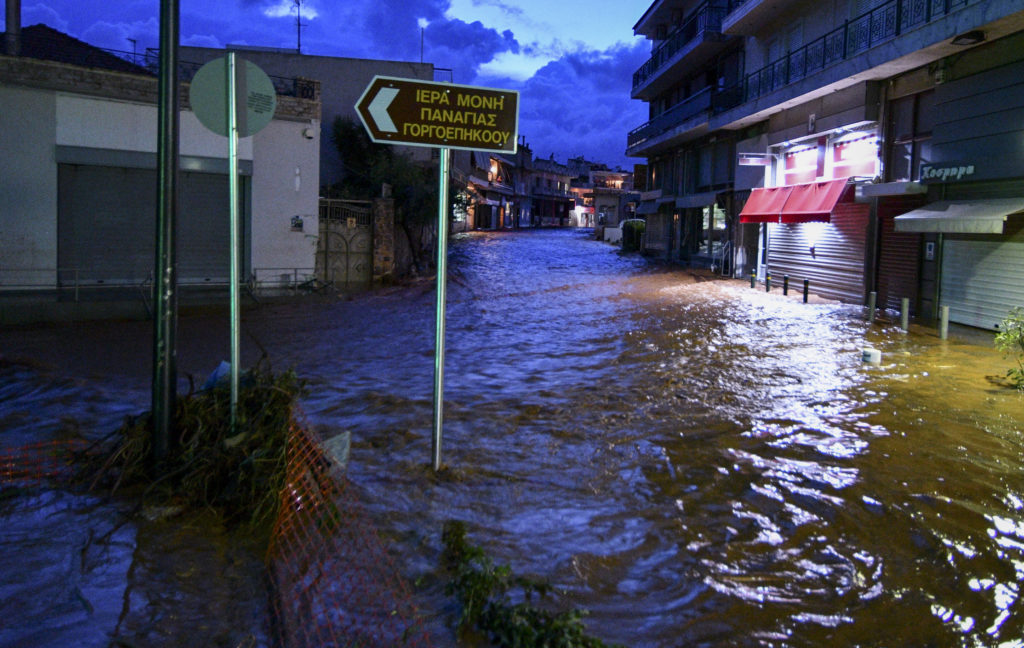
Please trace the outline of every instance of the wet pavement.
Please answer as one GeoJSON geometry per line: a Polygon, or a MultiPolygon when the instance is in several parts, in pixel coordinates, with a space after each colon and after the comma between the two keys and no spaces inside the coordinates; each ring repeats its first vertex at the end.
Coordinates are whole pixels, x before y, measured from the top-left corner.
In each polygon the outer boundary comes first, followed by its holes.
{"type": "MultiPolygon", "coordinates": [[[[869,325],[858,307],[749,288],[749,283],[658,265],[591,240],[581,231],[463,234],[451,244],[443,458],[448,468],[439,478],[429,471],[435,292],[427,282],[341,300],[266,305],[245,314],[242,352],[248,365],[264,354],[275,369],[295,368],[311,385],[302,406],[309,423],[353,431],[350,477],[429,616],[452,612],[437,567],[442,523],[452,517],[467,521],[471,539],[517,572],[548,579],[565,592],[564,603],[588,609],[591,633],[630,646],[786,646],[861,645],[1024,646],[1024,612],[1019,583],[1024,577],[1024,397],[999,379],[1013,363],[991,347],[991,334],[958,328],[947,342],[917,324],[908,335],[885,321],[869,325]],[[860,352],[869,345],[882,351],[881,365],[864,364],[860,352]]],[[[191,563],[206,579],[151,559],[167,553],[166,530],[124,520],[116,506],[49,490],[0,501],[3,584],[0,595],[0,645],[61,645],[71,636],[93,646],[115,631],[150,645],[170,645],[200,625],[211,646],[265,643],[265,596],[250,555],[214,530],[188,537],[185,546],[209,548],[191,563]]],[[[150,328],[144,321],[0,329],[0,443],[4,449],[74,430],[93,436],[114,429],[124,415],[148,408],[150,328]]],[[[178,366],[200,382],[228,352],[224,316],[209,312],[181,319],[178,366]]]]}

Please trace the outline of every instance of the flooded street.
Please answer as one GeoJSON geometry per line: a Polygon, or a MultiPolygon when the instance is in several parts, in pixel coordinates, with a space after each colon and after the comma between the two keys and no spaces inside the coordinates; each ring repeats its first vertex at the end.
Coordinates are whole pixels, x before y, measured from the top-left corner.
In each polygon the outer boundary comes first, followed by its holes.
{"type": "MultiPolygon", "coordinates": [[[[445,520],[466,520],[470,539],[517,573],[546,579],[564,591],[564,603],[589,610],[588,632],[625,646],[1024,646],[1024,396],[994,381],[1011,366],[982,335],[941,341],[929,331],[866,323],[861,308],[750,289],[748,285],[626,256],[576,230],[463,234],[451,246],[442,475],[430,472],[434,323],[434,285],[395,288],[345,301],[269,304],[246,313],[242,349],[251,363],[265,350],[273,369],[293,368],[310,383],[302,408],[309,423],[353,432],[349,476],[427,613],[447,618],[453,609],[437,567],[445,520]],[[882,365],[862,364],[861,349],[880,348],[882,365]]],[[[0,444],[6,449],[75,429],[96,437],[149,404],[149,324],[130,322],[0,331],[0,444]]],[[[39,548],[30,563],[20,557],[35,533],[89,534],[55,514],[25,514],[23,498],[1,502],[0,619],[27,618],[51,627],[47,641],[23,642],[25,622],[0,632],[0,645],[60,645],[61,628],[74,628],[83,645],[102,645],[122,609],[127,571],[138,570],[142,531],[125,525],[85,584],[62,584],[69,616],[30,598],[29,576],[58,549],[39,548]]],[[[228,352],[224,318],[207,315],[181,320],[180,370],[203,378],[228,352]]],[[[234,633],[214,628],[209,637],[258,636],[259,595],[232,610],[234,633]]],[[[254,585],[232,570],[232,581],[205,592],[212,600],[254,585]]],[[[57,506],[69,494],[34,495],[34,512],[57,506]]],[[[60,578],[83,571],[65,564],[60,578]]]]}

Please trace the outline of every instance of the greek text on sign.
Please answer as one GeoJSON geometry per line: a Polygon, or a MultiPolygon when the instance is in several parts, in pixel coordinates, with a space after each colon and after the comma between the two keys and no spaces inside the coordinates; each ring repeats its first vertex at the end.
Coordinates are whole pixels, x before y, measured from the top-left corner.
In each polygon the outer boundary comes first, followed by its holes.
{"type": "Polygon", "coordinates": [[[515,153],[517,147],[518,131],[518,92],[508,90],[377,76],[370,83],[356,105],[357,112],[372,140],[383,143],[515,153]]]}
{"type": "Polygon", "coordinates": [[[935,164],[922,164],[920,173],[921,181],[925,183],[934,182],[947,182],[958,181],[975,174],[975,165],[963,163],[937,163],[935,164]]]}

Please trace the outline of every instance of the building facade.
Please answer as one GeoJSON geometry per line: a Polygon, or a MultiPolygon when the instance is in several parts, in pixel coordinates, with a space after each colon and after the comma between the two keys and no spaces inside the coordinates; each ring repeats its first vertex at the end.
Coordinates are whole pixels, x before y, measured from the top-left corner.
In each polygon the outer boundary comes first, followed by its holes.
{"type": "Polygon", "coordinates": [[[1010,286],[1024,286],[1024,254],[1019,237],[1021,173],[1024,168],[1024,87],[1020,83],[1024,10],[1019,2],[967,0],[843,0],[836,2],[746,0],[664,1],[653,2],[633,29],[652,40],[652,56],[633,76],[633,97],[648,102],[651,119],[628,134],[627,154],[648,159],[647,186],[638,209],[648,219],[647,252],[672,260],[713,267],[732,275],[784,276],[810,280],[814,293],[852,303],[863,303],[867,292],[877,291],[881,306],[894,308],[907,297],[915,314],[933,318],[942,304],[950,307],[952,321],[992,329],[1011,306],[1024,304],[1024,294],[1010,286]]]}
{"type": "MultiPolygon", "coordinates": [[[[0,251],[0,290],[42,290],[118,286],[141,287],[148,285],[154,269],[157,192],[157,79],[143,68],[119,64],[116,57],[42,25],[23,29],[20,55],[0,57],[0,150],[18,153],[17,164],[9,158],[0,177],[0,230],[5,244],[0,251]],[[79,53],[67,61],[68,51],[79,53]]],[[[315,95],[311,98],[278,95],[274,118],[260,133],[239,140],[240,200],[244,276],[272,283],[292,283],[313,273],[317,234],[319,139],[320,107],[315,95]]],[[[188,90],[183,84],[180,120],[180,164],[177,230],[178,281],[183,284],[205,285],[229,282],[229,204],[227,140],[203,127],[187,105],[188,90]]]]}
{"type": "Polygon", "coordinates": [[[571,190],[575,196],[576,205],[573,216],[572,225],[582,227],[617,227],[620,221],[632,217],[632,212],[629,208],[629,202],[623,198],[632,191],[632,173],[618,169],[609,169],[605,164],[588,161],[581,157],[569,159],[567,165],[572,176],[571,190]]]}

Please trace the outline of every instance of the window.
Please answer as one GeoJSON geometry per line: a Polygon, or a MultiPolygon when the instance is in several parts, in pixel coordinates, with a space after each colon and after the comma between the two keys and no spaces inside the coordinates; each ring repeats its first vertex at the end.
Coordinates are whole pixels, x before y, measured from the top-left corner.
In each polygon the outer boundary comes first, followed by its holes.
{"type": "Polygon", "coordinates": [[[810,144],[791,149],[785,152],[785,158],[784,185],[791,185],[812,182],[818,177],[818,146],[810,144]]]}
{"type": "Polygon", "coordinates": [[[702,225],[698,244],[699,252],[712,255],[720,252],[726,238],[726,225],[725,212],[716,205],[712,205],[702,208],[702,225]]]}
{"type": "Polygon", "coordinates": [[[858,176],[870,178],[876,177],[878,161],[877,139],[874,133],[854,133],[843,136],[833,143],[832,178],[854,177],[858,176]]]}
{"type": "Polygon", "coordinates": [[[889,140],[886,162],[886,176],[888,181],[913,181],[919,179],[920,165],[931,161],[931,140],[934,121],[935,101],[934,90],[893,100],[890,104],[888,124],[889,140]]]}

